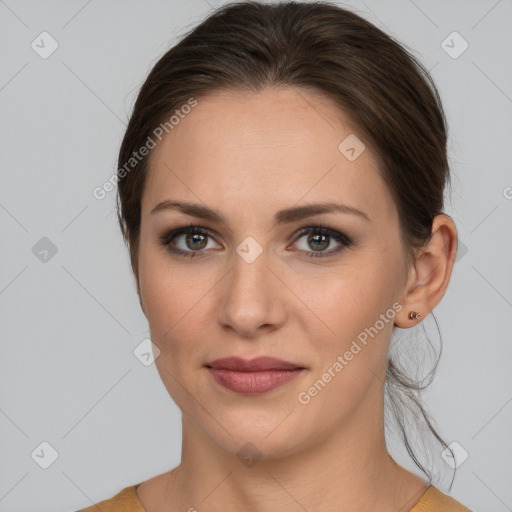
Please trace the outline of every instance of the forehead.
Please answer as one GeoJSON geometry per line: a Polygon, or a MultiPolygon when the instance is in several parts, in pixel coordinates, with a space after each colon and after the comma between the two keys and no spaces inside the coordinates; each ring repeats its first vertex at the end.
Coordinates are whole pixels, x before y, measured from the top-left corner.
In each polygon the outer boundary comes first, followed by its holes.
{"type": "Polygon", "coordinates": [[[159,201],[178,198],[200,202],[235,213],[244,205],[263,209],[287,207],[300,202],[333,201],[341,202],[360,209],[377,208],[380,214],[392,213],[394,206],[379,172],[376,159],[368,143],[352,121],[329,98],[310,90],[287,87],[265,89],[259,93],[236,90],[222,90],[198,99],[195,107],[182,116],[150,156],[149,172],[142,202],[143,216],[159,201]],[[354,148],[354,152],[346,154],[347,145],[354,148]]]}

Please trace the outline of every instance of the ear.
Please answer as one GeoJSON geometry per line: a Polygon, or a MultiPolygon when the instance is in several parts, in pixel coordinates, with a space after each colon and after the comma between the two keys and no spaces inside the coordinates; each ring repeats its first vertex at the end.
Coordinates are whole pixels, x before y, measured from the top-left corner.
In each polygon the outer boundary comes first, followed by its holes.
{"type": "Polygon", "coordinates": [[[403,308],[395,317],[395,325],[401,328],[409,328],[421,322],[434,308],[442,299],[449,283],[457,251],[458,241],[457,229],[451,217],[445,214],[440,214],[434,218],[432,226],[432,234],[428,243],[417,250],[415,262],[411,266],[401,302],[403,308]],[[410,312],[420,313],[418,318],[410,318],[410,312]]]}

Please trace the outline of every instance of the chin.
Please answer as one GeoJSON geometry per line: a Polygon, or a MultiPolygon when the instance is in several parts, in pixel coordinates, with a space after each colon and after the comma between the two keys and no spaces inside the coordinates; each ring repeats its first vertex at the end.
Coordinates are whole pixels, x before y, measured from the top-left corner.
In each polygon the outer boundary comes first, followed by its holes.
{"type": "Polygon", "coordinates": [[[238,458],[249,467],[256,462],[284,458],[299,452],[306,446],[315,443],[313,439],[308,440],[310,430],[305,429],[296,423],[298,418],[292,419],[292,415],[283,421],[286,415],[281,415],[278,421],[274,421],[274,415],[267,417],[246,413],[243,418],[236,418],[236,421],[231,421],[228,414],[223,415],[224,420],[223,425],[229,432],[229,434],[217,425],[211,431],[211,423],[207,429],[211,439],[220,449],[238,458]]]}

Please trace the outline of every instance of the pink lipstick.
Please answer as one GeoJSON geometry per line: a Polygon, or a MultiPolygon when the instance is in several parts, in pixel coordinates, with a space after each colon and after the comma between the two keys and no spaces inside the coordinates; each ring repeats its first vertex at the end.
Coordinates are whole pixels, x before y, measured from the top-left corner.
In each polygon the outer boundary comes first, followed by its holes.
{"type": "Polygon", "coordinates": [[[206,366],[217,383],[235,392],[253,395],[263,393],[274,389],[292,380],[301,374],[306,369],[299,365],[270,357],[259,357],[248,361],[238,357],[230,357],[228,358],[218,359],[206,364],[206,366]]]}

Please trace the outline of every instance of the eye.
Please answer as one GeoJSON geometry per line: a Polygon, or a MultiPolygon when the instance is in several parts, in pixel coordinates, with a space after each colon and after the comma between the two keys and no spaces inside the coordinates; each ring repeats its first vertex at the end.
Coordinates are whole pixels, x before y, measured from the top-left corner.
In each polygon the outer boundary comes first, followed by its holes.
{"type": "MultiPolygon", "coordinates": [[[[295,243],[304,238],[306,243],[298,249],[306,256],[311,257],[327,257],[337,253],[346,248],[352,246],[352,240],[341,232],[321,226],[314,226],[303,228],[299,233],[295,243]],[[334,243],[338,244],[333,248],[334,243]]],[[[209,247],[209,241],[213,242],[213,237],[209,231],[199,226],[181,227],[173,230],[160,237],[160,245],[166,246],[171,253],[190,258],[195,257],[206,249],[218,248],[221,246],[215,247],[209,247]]]]}
{"type": "Polygon", "coordinates": [[[192,226],[177,228],[167,233],[160,238],[160,244],[167,247],[170,252],[176,254],[191,258],[196,256],[197,253],[203,252],[203,249],[210,249],[216,247],[209,247],[208,242],[213,240],[211,234],[206,230],[198,226],[192,226]]]}
{"type": "Polygon", "coordinates": [[[302,229],[300,232],[297,241],[305,237],[305,243],[299,250],[309,257],[325,257],[330,256],[352,245],[352,240],[342,233],[322,226],[315,226],[302,229]],[[333,245],[333,241],[338,244],[336,247],[329,250],[324,250],[333,245]]]}

